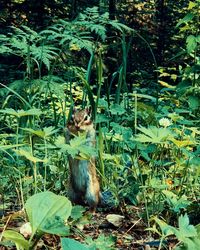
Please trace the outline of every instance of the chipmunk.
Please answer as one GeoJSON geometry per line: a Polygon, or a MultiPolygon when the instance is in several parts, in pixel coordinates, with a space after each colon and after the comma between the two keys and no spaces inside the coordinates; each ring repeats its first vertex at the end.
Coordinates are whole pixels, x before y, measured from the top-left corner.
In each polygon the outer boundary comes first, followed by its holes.
{"type": "MultiPolygon", "coordinates": [[[[100,187],[96,172],[95,157],[92,157],[88,160],[84,160],[76,158],[69,157],[69,186],[68,195],[70,200],[75,203],[82,204],[85,202],[87,203],[92,211],[95,212],[97,206],[100,200],[100,187]]],[[[72,115],[72,119],[67,123],[67,133],[66,140],[68,144],[70,139],[82,132],[86,132],[86,145],[91,147],[95,147],[95,131],[93,123],[91,117],[91,110],[88,108],[80,110],[74,110],[72,115]]]]}

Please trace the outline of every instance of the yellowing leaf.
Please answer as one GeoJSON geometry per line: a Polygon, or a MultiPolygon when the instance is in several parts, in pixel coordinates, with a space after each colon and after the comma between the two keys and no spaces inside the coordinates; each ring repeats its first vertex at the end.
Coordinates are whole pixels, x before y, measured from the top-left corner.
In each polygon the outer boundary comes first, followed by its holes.
{"type": "Polygon", "coordinates": [[[176,87],[171,85],[166,82],[162,81],[159,80],[158,82],[163,86],[167,88],[175,89],[176,87]]]}
{"type": "Polygon", "coordinates": [[[190,1],[188,6],[188,10],[189,10],[193,9],[196,5],[196,3],[191,1],[190,1]]]}
{"type": "Polygon", "coordinates": [[[161,75],[160,73],[160,77],[163,77],[170,76],[170,74],[165,72],[164,71],[161,75]]]}
{"type": "Polygon", "coordinates": [[[80,51],[82,49],[76,44],[72,43],[71,45],[70,43],[70,50],[80,51]]]}
{"type": "Polygon", "coordinates": [[[177,79],[177,75],[175,74],[171,74],[171,79],[173,79],[175,81],[177,79]]]}
{"type": "Polygon", "coordinates": [[[177,140],[173,138],[171,138],[171,140],[174,144],[180,148],[185,147],[191,145],[195,144],[194,143],[188,139],[189,140],[177,140]]]}
{"type": "Polygon", "coordinates": [[[180,29],[181,33],[182,32],[190,29],[190,26],[187,24],[182,27],[180,29]]]}

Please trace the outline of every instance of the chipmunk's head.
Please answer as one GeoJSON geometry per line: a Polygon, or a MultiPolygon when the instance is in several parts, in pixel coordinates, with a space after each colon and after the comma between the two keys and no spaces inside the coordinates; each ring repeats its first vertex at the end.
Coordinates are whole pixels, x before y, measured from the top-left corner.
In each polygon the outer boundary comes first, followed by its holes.
{"type": "Polygon", "coordinates": [[[87,131],[93,128],[93,123],[91,117],[91,108],[84,108],[86,109],[78,110],[74,109],[71,118],[70,125],[73,125],[77,131],[87,131]]]}

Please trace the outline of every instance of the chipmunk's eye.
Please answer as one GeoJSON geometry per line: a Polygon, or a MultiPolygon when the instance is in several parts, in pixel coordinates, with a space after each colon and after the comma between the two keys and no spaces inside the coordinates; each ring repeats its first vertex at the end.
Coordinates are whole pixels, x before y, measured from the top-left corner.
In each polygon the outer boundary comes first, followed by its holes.
{"type": "Polygon", "coordinates": [[[87,121],[88,120],[88,116],[85,116],[84,119],[84,121],[87,121]]]}

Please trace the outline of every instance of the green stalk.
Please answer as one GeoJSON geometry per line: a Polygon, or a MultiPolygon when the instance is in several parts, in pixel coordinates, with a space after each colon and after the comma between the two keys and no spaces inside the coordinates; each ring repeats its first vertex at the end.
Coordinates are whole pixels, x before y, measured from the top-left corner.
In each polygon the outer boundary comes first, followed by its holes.
{"type": "Polygon", "coordinates": [[[122,33],[122,63],[119,70],[119,75],[117,89],[115,99],[115,101],[118,105],[120,102],[120,96],[122,88],[124,89],[124,91],[128,92],[128,89],[126,81],[127,62],[128,48],[126,44],[125,37],[124,33],[123,35],[122,33]]]}
{"type": "Polygon", "coordinates": [[[34,182],[34,186],[35,192],[34,192],[36,195],[37,191],[37,166],[35,161],[33,164],[33,168],[34,182]]]}
{"type": "MultiPolygon", "coordinates": [[[[46,161],[45,162],[44,165],[45,170],[44,168],[44,191],[46,191],[46,187],[47,173],[47,165],[46,161]]],[[[44,141],[45,151],[45,160],[46,160],[47,160],[48,154],[47,148],[47,144],[46,137],[44,137],[44,141]]]]}
{"type": "Polygon", "coordinates": [[[134,93],[135,97],[135,103],[134,112],[135,110],[134,115],[134,133],[136,136],[137,132],[137,92],[134,93]]]}
{"type": "Polygon", "coordinates": [[[22,182],[21,174],[19,174],[20,190],[20,194],[21,198],[22,208],[26,207],[25,206],[24,199],[23,189],[22,182]]]}
{"type": "Polygon", "coordinates": [[[97,75],[98,89],[97,93],[97,97],[96,101],[95,108],[94,118],[96,119],[97,111],[98,107],[98,103],[100,98],[101,89],[103,77],[103,66],[101,53],[100,51],[98,57],[96,61],[97,75]]]}
{"type": "Polygon", "coordinates": [[[103,140],[103,136],[101,128],[101,126],[99,126],[99,130],[98,143],[98,157],[99,167],[101,175],[104,178],[101,178],[102,186],[105,186],[105,168],[103,160],[104,145],[103,140]]]}

